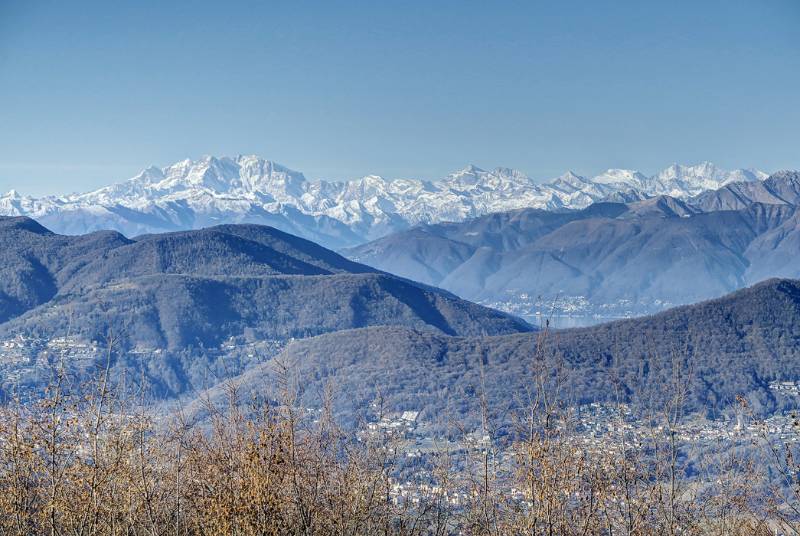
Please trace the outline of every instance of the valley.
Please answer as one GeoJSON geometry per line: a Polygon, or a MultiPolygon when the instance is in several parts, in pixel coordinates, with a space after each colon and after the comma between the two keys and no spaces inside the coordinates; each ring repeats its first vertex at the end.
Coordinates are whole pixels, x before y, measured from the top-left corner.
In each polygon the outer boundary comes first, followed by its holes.
{"type": "Polygon", "coordinates": [[[482,305],[513,314],[541,328],[547,322],[553,329],[565,329],[575,327],[585,327],[611,321],[647,315],[662,311],[676,305],[658,299],[644,303],[636,303],[631,300],[622,298],[614,303],[592,303],[584,296],[557,296],[550,300],[546,300],[541,297],[533,298],[526,292],[506,291],[507,299],[497,301],[485,300],[478,302],[482,305]]]}
{"type": "Polygon", "coordinates": [[[717,297],[771,277],[800,277],[800,270],[794,260],[798,246],[800,174],[784,171],[758,183],[734,183],[686,200],[664,196],[633,202],[598,202],[578,211],[552,212],[532,208],[492,214],[460,222],[423,225],[342,251],[351,259],[446,289],[462,297],[528,318],[549,316],[609,319],[647,315],[675,306],[717,297]],[[726,205],[719,199],[729,199],[731,191],[749,192],[753,195],[736,194],[737,203],[726,205]]]}
{"type": "Polygon", "coordinates": [[[0,1],[0,536],[800,536],[800,51],[799,0],[673,2],[239,2],[0,1]]]}
{"type": "MultiPolygon", "coordinates": [[[[581,210],[554,212],[526,209],[413,229],[340,253],[269,226],[241,224],[127,237],[111,230],[79,235],[60,235],[25,217],[0,218],[0,257],[5,261],[0,287],[0,388],[3,399],[0,422],[25,422],[27,413],[52,408],[35,421],[88,427],[94,396],[109,397],[103,427],[128,436],[127,426],[146,426],[147,450],[192,445],[201,467],[215,467],[208,449],[253,444],[243,435],[258,430],[260,441],[281,442],[286,426],[308,450],[301,472],[313,467],[334,437],[339,452],[382,457],[385,504],[404,512],[434,511],[466,516],[476,508],[473,477],[482,465],[502,497],[491,500],[509,513],[529,502],[518,468],[530,451],[545,452],[538,465],[568,458],[553,491],[578,484],[585,467],[603,471],[612,494],[630,470],[646,472],[671,455],[685,490],[730,477],[730,470],[708,465],[709,460],[736,458],[758,470],[785,466],[764,461],[765,453],[795,447],[800,439],[798,412],[800,369],[800,280],[778,276],[749,286],[744,275],[730,278],[716,268],[737,263],[742,273],[785,275],[794,239],[796,206],[753,203],[741,209],[704,212],[676,199],[656,198],[628,203],[599,202],[581,210]],[[601,276],[575,293],[558,290],[555,300],[520,282],[549,280],[551,292],[581,280],[532,261],[545,245],[552,259],[585,256],[585,266],[609,264],[619,275],[618,292],[601,276]],[[515,285],[479,283],[475,303],[458,296],[477,281],[462,267],[478,260],[497,271],[487,241],[501,259],[524,251],[515,285]],[[701,289],[674,299],[713,298],[679,306],[661,298],[665,289],[683,291],[701,289]],[[450,281],[457,293],[436,287],[450,281]],[[641,252],[625,255],[635,243],[641,252]]],[[[747,481],[756,497],[785,491],[781,478],[760,476],[747,481]]],[[[73,433],[76,452],[90,452],[82,442],[91,432],[73,433]]],[[[334,454],[325,464],[358,463],[356,459],[334,454]]],[[[157,470],[174,471],[171,460],[157,470]]]]}

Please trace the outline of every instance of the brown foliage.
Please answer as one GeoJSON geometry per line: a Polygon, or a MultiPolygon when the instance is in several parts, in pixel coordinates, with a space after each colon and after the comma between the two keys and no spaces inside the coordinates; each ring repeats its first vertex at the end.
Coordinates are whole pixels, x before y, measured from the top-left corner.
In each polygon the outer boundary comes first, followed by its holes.
{"type": "MultiPolygon", "coordinates": [[[[751,535],[793,530],[791,511],[758,495],[756,470],[743,458],[730,454],[709,471],[714,481],[686,480],[678,457],[674,428],[680,418],[681,390],[659,417],[647,444],[627,444],[624,436],[604,449],[590,448],[575,439],[573,414],[556,393],[564,386],[558,372],[542,362],[532,377],[514,443],[501,450],[512,453],[510,465],[504,462],[484,400],[479,445],[434,455],[433,482],[414,501],[398,500],[393,474],[400,455],[391,437],[374,433],[355,436],[339,428],[327,405],[313,421],[300,413],[287,386],[280,404],[272,405],[239,400],[235,385],[228,386],[229,402],[223,409],[208,403],[209,426],[191,426],[180,415],[158,419],[135,402],[114,392],[109,386],[107,368],[93,385],[87,398],[67,394],[60,375],[43,401],[33,407],[10,403],[0,411],[0,533],[12,535],[163,535],[394,534],[667,535],[688,534],[751,535]]],[[[795,470],[792,459],[784,457],[787,473],[795,470]]]]}

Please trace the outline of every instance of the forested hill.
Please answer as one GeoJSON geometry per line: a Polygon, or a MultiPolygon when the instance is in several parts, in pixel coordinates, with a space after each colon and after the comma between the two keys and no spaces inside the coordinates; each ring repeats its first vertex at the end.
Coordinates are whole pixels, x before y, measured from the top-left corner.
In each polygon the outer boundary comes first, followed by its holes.
{"type": "Polygon", "coordinates": [[[22,329],[58,332],[60,315],[54,313],[69,311],[75,328],[92,336],[93,324],[125,319],[135,343],[178,346],[195,343],[212,344],[247,327],[260,329],[271,336],[291,336],[372,325],[405,325],[418,328],[426,327],[452,335],[487,335],[530,330],[529,326],[514,317],[460,300],[452,294],[396,277],[353,262],[313,243],[266,226],[228,225],[199,230],[144,236],[131,240],[111,231],[75,237],[55,235],[26,217],[0,219],[0,243],[3,247],[2,305],[5,321],[25,315],[0,327],[0,334],[22,329]],[[95,305],[105,312],[82,318],[95,305]]]}
{"type": "MultiPolygon", "coordinates": [[[[428,421],[447,418],[470,420],[480,415],[478,404],[484,388],[496,416],[507,420],[507,410],[519,402],[533,384],[533,368],[542,366],[550,379],[564,373],[562,393],[576,403],[619,400],[657,409],[677,393],[672,384],[688,388],[685,410],[713,415],[732,410],[737,394],[746,396],[756,411],[768,413],[790,401],[778,397],[767,387],[771,380],[800,380],[800,281],[770,280],[716,300],[680,307],[649,317],[620,321],[589,328],[552,332],[541,341],[541,334],[523,334],[482,338],[452,337],[400,327],[379,327],[339,332],[293,342],[278,359],[292,370],[302,388],[302,404],[317,405],[325,385],[332,386],[339,413],[354,417],[380,396],[389,410],[420,410],[428,421]],[[538,358],[535,349],[540,342],[546,351],[538,358]]],[[[269,393],[275,384],[275,363],[266,363],[242,375],[241,385],[255,393],[269,393]]]]}
{"type": "Polygon", "coordinates": [[[464,298],[528,314],[544,308],[540,303],[586,300],[590,313],[606,314],[611,309],[621,316],[631,311],[637,314],[657,312],[669,307],[714,298],[772,277],[800,278],[800,264],[795,261],[800,243],[800,172],[778,173],[762,182],[732,184],[687,202],[667,195],[625,203],[596,203],[580,211],[551,212],[529,208],[488,215],[460,222],[418,226],[344,251],[350,258],[396,274],[447,289],[464,298]]]}
{"type": "MultiPolygon", "coordinates": [[[[493,335],[530,331],[532,327],[515,317],[459,299],[453,294],[390,275],[351,261],[313,243],[266,226],[228,225],[193,231],[149,235],[131,239],[111,231],[71,237],[55,234],[28,218],[2,218],[0,224],[0,339],[9,340],[21,335],[42,344],[64,336],[88,343],[103,341],[110,330],[117,335],[117,364],[124,364],[133,349],[146,357],[153,382],[165,396],[171,396],[190,385],[186,370],[213,358],[203,356],[225,344],[236,346],[267,340],[284,341],[338,330],[389,324],[451,335],[493,335]]],[[[25,379],[46,369],[53,353],[32,348],[18,351],[0,370],[5,389],[13,377],[35,387],[43,378],[25,379]]]]}

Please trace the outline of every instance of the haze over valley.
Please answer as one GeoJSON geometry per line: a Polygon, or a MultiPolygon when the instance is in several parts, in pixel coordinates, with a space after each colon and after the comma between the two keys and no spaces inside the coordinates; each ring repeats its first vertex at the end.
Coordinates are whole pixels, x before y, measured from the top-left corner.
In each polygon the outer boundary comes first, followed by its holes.
{"type": "Polygon", "coordinates": [[[799,223],[797,206],[800,201],[800,173],[780,171],[763,181],[734,183],[684,199],[663,195],[632,202],[599,202],[581,210],[561,211],[525,209],[489,215],[461,222],[419,226],[345,251],[349,258],[452,291],[462,297],[531,318],[555,316],[556,327],[560,316],[588,317],[591,323],[655,312],[673,306],[716,297],[771,277],[800,277],[797,260],[799,223]]]}
{"type": "Polygon", "coordinates": [[[318,2],[33,2],[0,0],[0,535],[19,536],[779,536],[800,535],[800,43],[798,0],[671,2],[318,2]]]}
{"type": "Polygon", "coordinates": [[[128,236],[198,228],[227,223],[262,223],[338,249],[351,258],[410,279],[441,287],[462,297],[520,315],[539,325],[547,318],[560,328],[655,312],[676,305],[718,296],[771,276],[798,276],[784,250],[791,247],[798,186],[796,174],[781,173],[771,176],[756,170],[724,171],[709,163],[691,166],[673,165],[650,177],[631,170],[612,169],[589,179],[570,172],[550,181],[536,182],[519,172],[502,167],[488,172],[471,165],[436,182],[370,176],[346,182],[309,181],[300,173],[251,155],[183,161],[164,168],[150,167],[128,181],[83,194],[31,198],[13,191],[0,197],[0,214],[31,217],[57,232],[76,235],[110,228],[128,236]],[[688,272],[694,273],[691,286],[683,284],[688,272]]]}

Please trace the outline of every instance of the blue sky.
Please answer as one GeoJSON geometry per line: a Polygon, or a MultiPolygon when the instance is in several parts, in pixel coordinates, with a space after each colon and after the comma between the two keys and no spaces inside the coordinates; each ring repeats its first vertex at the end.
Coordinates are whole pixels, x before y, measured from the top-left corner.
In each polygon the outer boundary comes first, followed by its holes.
{"type": "Polygon", "coordinates": [[[310,178],[351,178],[374,172],[389,177],[438,178],[467,164],[515,167],[539,179],[549,178],[569,169],[588,175],[610,167],[629,167],[652,173],[671,163],[710,160],[724,167],[800,168],[800,2],[793,0],[656,1],[443,2],[63,2],[0,0],[0,188],[35,194],[81,191],[129,177],[150,164],[165,165],[190,156],[255,153],[304,172],[310,178]]]}

